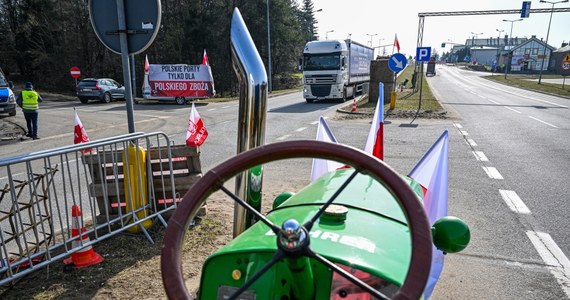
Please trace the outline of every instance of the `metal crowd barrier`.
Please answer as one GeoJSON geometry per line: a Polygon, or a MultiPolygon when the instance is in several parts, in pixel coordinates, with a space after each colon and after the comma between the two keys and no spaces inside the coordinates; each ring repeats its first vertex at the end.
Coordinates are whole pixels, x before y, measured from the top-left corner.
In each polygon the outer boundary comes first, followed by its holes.
{"type": "Polygon", "coordinates": [[[0,160],[0,285],[7,285],[31,272],[67,257],[77,251],[124,231],[143,233],[152,244],[153,240],[146,230],[155,223],[166,227],[165,217],[172,211],[190,186],[202,176],[198,148],[190,148],[185,145],[173,146],[164,133],[134,133],[91,142],[26,154],[0,160]],[[82,211],[79,218],[80,236],[72,236],[71,231],[73,220],[71,213],[73,205],[82,211]]]}

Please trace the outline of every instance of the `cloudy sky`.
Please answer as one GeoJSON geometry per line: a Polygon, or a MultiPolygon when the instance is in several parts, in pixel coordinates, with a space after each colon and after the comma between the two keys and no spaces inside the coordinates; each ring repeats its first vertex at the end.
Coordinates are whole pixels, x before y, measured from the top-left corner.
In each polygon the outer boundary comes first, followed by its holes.
{"type": "MultiPolygon", "coordinates": [[[[475,1],[423,0],[401,0],[397,1],[357,0],[342,1],[338,0],[313,0],[315,10],[323,9],[319,12],[315,12],[319,36],[322,40],[328,35],[328,39],[346,39],[350,33],[353,40],[365,44],[370,44],[371,38],[373,46],[392,44],[396,33],[403,53],[414,56],[416,50],[419,18],[417,13],[434,12],[477,11],[521,9],[523,0],[479,0],[475,1]]],[[[502,20],[516,20],[520,18],[519,14],[499,15],[425,17],[423,46],[431,46],[440,53],[450,50],[450,43],[464,43],[466,39],[473,37],[475,32],[478,38],[485,38],[502,36],[509,34],[513,23],[513,37],[530,37],[534,35],[545,40],[547,35],[550,13],[535,13],[522,21],[512,22],[506,22],[502,20]],[[446,49],[441,48],[441,42],[447,42],[446,49]],[[500,33],[496,29],[505,31],[500,33]]],[[[557,48],[570,40],[570,12],[553,13],[548,44],[557,48]]],[[[531,5],[531,9],[551,9],[552,5],[534,0],[531,5]]],[[[554,6],[556,8],[570,8],[570,3],[561,3],[554,6]]],[[[385,47],[387,54],[392,54],[392,46],[385,47]]]]}

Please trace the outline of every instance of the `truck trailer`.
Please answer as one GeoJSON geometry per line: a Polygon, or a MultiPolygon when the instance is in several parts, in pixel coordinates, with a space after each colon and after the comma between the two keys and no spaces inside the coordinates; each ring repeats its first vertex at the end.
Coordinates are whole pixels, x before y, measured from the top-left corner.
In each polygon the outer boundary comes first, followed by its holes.
{"type": "Polygon", "coordinates": [[[304,89],[303,95],[307,102],[311,103],[316,100],[335,99],[340,99],[344,101],[354,96],[358,93],[367,93],[370,79],[370,63],[373,59],[374,49],[348,39],[341,40],[310,41],[305,45],[302,64],[304,89]]]}

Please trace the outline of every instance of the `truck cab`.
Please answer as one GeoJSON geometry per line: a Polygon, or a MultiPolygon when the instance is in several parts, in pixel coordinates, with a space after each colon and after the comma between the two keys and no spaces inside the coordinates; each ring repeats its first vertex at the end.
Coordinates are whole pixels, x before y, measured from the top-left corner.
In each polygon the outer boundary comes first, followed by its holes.
{"type": "Polygon", "coordinates": [[[328,41],[314,41],[307,43],[304,50],[303,59],[303,85],[304,83],[303,95],[307,102],[311,103],[315,100],[334,99],[342,99],[346,97],[346,92],[345,83],[348,78],[347,58],[348,54],[348,48],[345,42],[340,40],[332,40],[328,41]]]}
{"type": "Polygon", "coordinates": [[[15,116],[17,111],[16,110],[16,98],[12,90],[14,86],[11,81],[7,81],[1,69],[0,70],[0,114],[7,114],[10,116],[15,116]]]}

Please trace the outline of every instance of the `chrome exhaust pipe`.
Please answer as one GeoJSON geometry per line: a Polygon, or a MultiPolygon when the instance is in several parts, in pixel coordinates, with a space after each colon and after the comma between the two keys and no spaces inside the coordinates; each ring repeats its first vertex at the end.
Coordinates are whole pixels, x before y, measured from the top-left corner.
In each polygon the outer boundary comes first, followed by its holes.
{"type": "MultiPolygon", "coordinates": [[[[268,79],[264,65],[240,13],[237,7],[233,13],[231,24],[231,55],[233,68],[239,81],[240,91],[238,126],[237,154],[264,144],[265,140],[266,107],[268,92],[268,79]]],[[[258,166],[236,176],[236,195],[257,209],[261,210],[262,166],[258,166]]],[[[234,219],[233,236],[236,237],[256,221],[246,211],[242,206],[236,203],[234,210],[234,219]]]]}

